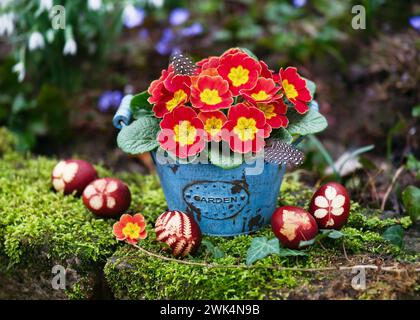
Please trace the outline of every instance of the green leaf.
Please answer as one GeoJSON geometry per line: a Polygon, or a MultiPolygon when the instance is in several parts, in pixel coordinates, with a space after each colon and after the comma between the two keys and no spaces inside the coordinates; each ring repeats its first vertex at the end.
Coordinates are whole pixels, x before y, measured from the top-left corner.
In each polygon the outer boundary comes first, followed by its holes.
{"type": "Polygon", "coordinates": [[[254,59],[258,61],[259,61],[258,57],[250,50],[246,48],[239,47],[239,49],[254,59]]]}
{"type": "Polygon", "coordinates": [[[257,237],[252,240],[251,245],[247,251],[246,264],[249,265],[253,264],[256,261],[264,258],[272,254],[279,254],[280,248],[279,240],[276,238],[269,240],[265,237],[257,237]]]}
{"type": "Polygon", "coordinates": [[[291,134],[289,133],[287,129],[283,128],[279,128],[273,130],[270,135],[270,138],[282,141],[283,142],[290,144],[293,140],[293,138],[291,134]]]}
{"type": "Polygon", "coordinates": [[[295,250],[287,248],[280,247],[280,249],[278,255],[283,257],[290,256],[307,256],[307,253],[303,252],[304,251],[295,250]]]}
{"type": "Polygon", "coordinates": [[[407,158],[406,164],[406,168],[409,170],[415,171],[417,172],[417,176],[416,176],[420,181],[420,161],[416,159],[416,157],[412,154],[410,153],[407,158]]]}
{"type": "Polygon", "coordinates": [[[337,230],[329,229],[321,229],[320,232],[325,235],[329,238],[334,239],[338,239],[345,236],[345,233],[342,232],[337,230]]]}
{"type": "Polygon", "coordinates": [[[413,222],[415,222],[420,219],[420,189],[414,186],[409,186],[403,191],[402,196],[402,201],[407,212],[413,222]]]}
{"type": "Polygon", "coordinates": [[[235,168],[239,166],[243,163],[243,158],[240,154],[232,152],[222,145],[221,151],[219,148],[211,148],[209,155],[210,162],[214,165],[224,169],[231,169],[235,168]]]}
{"type": "Polygon", "coordinates": [[[338,239],[346,235],[344,233],[337,230],[329,229],[320,229],[320,232],[312,239],[305,241],[301,241],[299,244],[299,248],[312,245],[316,242],[327,237],[333,239],[338,239]]]}
{"type": "Polygon", "coordinates": [[[160,130],[159,124],[159,120],[153,117],[144,116],[133,122],[129,125],[122,128],[118,135],[117,139],[117,143],[119,147],[125,152],[131,154],[135,154],[144,153],[152,150],[159,146],[157,139],[157,135],[160,130]]]}
{"type": "Polygon", "coordinates": [[[214,245],[211,241],[207,240],[202,240],[202,242],[201,242],[212,255],[215,259],[222,258],[225,256],[225,253],[218,247],[214,245]]]}
{"type": "Polygon", "coordinates": [[[145,91],[133,96],[133,97],[130,103],[130,108],[134,119],[138,119],[143,116],[152,114],[152,105],[146,100],[150,97],[149,92],[145,91]]]}
{"type": "Polygon", "coordinates": [[[309,80],[310,79],[303,78],[306,82],[306,86],[308,89],[310,93],[312,98],[314,98],[314,97],[316,90],[316,85],[313,81],[309,80]]]}
{"type": "Polygon", "coordinates": [[[403,246],[403,242],[404,232],[403,227],[400,225],[394,225],[387,228],[382,235],[384,239],[401,248],[403,246]]]}
{"type": "Polygon", "coordinates": [[[288,129],[289,133],[294,134],[307,135],[317,133],[324,130],[328,125],[327,121],[324,116],[322,116],[319,112],[309,109],[309,111],[303,115],[299,114],[295,111],[291,109],[288,113],[288,117],[290,122],[288,129]]]}
{"type": "Polygon", "coordinates": [[[412,112],[412,116],[415,117],[420,117],[420,105],[415,105],[417,106],[413,107],[412,112]]]}

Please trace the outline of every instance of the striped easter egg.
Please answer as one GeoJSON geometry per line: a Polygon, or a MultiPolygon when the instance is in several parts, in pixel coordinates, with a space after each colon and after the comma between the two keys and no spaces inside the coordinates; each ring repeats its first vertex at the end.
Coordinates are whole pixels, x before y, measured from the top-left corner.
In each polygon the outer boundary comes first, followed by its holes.
{"type": "Polygon", "coordinates": [[[175,256],[185,256],[195,251],[199,246],[201,242],[201,232],[199,227],[193,218],[180,211],[166,211],[157,218],[155,225],[155,230],[158,241],[166,243],[171,249],[172,254],[175,256]]]}

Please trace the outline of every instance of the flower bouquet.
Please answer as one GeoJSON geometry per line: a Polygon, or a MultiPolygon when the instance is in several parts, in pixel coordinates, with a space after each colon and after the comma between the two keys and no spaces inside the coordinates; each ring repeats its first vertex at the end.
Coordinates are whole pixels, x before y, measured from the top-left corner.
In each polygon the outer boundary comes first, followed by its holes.
{"type": "Polygon", "coordinates": [[[268,224],[276,206],[279,190],[283,175],[288,164],[296,165],[302,162],[303,154],[294,147],[303,136],[320,132],[328,126],[326,120],[318,111],[318,105],[314,100],[315,84],[299,75],[295,67],[280,68],[277,73],[247,49],[231,48],[221,55],[206,58],[196,63],[182,53],[174,54],[167,69],[162,71],[160,78],[152,82],[147,90],[134,96],[126,96],[114,118],[114,124],[121,129],[117,139],[119,147],[124,151],[131,154],[151,152],[163,189],[170,210],[180,210],[195,218],[204,234],[228,236],[252,232],[268,224]]]}

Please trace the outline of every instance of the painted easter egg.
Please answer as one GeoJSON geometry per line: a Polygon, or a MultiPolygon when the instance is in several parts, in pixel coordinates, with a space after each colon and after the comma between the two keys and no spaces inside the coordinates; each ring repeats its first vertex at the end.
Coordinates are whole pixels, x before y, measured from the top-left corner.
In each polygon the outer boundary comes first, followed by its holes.
{"type": "Polygon", "coordinates": [[[73,193],[75,190],[78,195],[82,194],[83,191],[88,184],[97,178],[97,173],[94,167],[89,163],[83,160],[70,159],[60,161],[54,168],[51,176],[53,188],[57,191],[67,194],[73,193]]]}
{"type": "Polygon", "coordinates": [[[201,231],[198,225],[192,217],[180,211],[167,211],[159,216],[155,224],[155,229],[157,240],[166,243],[171,249],[171,253],[175,256],[185,256],[195,251],[200,245],[202,236],[201,231]]]}
{"type": "Polygon", "coordinates": [[[86,187],[83,193],[83,201],[85,205],[94,215],[114,217],[123,214],[129,207],[131,203],[131,192],[125,183],[118,179],[112,178],[102,178],[94,181],[86,187]]]}
{"type": "Polygon", "coordinates": [[[290,206],[282,206],[284,207],[277,208],[272,217],[271,222],[273,232],[280,241],[284,247],[295,249],[299,249],[299,245],[301,241],[307,241],[312,239],[318,234],[318,227],[314,218],[306,211],[300,207],[290,206]]]}
{"type": "Polygon", "coordinates": [[[322,186],[316,191],[311,200],[309,212],[313,215],[321,229],[341,229],[346,222],[349,216],[350,206],[350,199],[345,187],[338,183],[330,182],[322,186]]]}
{"type": "Polygon", "coordinates": [[[188,185],[183,191],[183,196],[185,201],[193,212],[198,212],[200,216],[206,217],[207,219],[220,220],[231,218],[239,214],[249,201],[249,193],[241,183],[216,181],[200,181],[188,185]]]}

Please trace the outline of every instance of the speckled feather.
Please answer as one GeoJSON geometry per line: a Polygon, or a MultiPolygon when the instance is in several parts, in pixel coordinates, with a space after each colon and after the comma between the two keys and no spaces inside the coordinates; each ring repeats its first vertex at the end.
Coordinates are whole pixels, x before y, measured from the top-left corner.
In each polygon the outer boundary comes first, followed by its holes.
{"type": "Polygon", "coordinates": [[[270,140],[265,148],[264,159],[268,162],[276,164],[280,164],[296,166],[302,164],[304,159],[304,154],[300,151],[289,144],[285,143],[281,141],[272,139],[270,140]]]}
{"type": "Polygon", "coordinates": [[[176,74],[187,75],[191,76],[192,74],[193,76],[197,67],[190,57],[182,53],[176,53],[171,56],[170,63],[174,64],[174,69],[176,74]]]}

